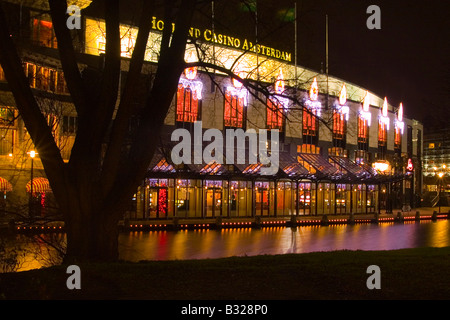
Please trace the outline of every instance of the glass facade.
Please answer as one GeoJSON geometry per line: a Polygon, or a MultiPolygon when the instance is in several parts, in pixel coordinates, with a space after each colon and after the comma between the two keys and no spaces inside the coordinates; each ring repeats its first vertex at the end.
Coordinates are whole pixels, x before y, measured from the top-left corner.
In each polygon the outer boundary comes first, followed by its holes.
{"type": "Polygon", "coordinates": [[[182,218],[215,218],[219,217],[228,218],[269,217],[285,217],[295,215],[303,216],[330,215],[338,215],[354,213],[373,213],[378,211],[378,185],[354,184],[323,182],[291,181],[264,181],[180,179],[170,178],[168,179],[147,179],[145,185],[139,188],[136,199],[136,213],[130,218],[141,219],[171,219],[175,217],[182,218]]]}

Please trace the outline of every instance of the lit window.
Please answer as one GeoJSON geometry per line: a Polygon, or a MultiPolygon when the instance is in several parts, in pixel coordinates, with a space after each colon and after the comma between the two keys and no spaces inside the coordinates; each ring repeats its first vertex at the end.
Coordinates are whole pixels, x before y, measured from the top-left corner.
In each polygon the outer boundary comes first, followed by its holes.
{"type": "Polygon", "coordinates": [[[315,146],[317,145],[309,144],[304,144],[300,145],[297,145],[297,152],[300,153],[318,154],[320,154],[320,147],[315,146]]]}
{"type": "Polygon", "coordinates": [[[62,130],[64,134],[75,134],[77,130],[77,117],[69,116],[63,116],[63,123],[62,130]]]}
{"type": "Polygon", "coordinates": [[[367,143],[368,137],[368,125],[367,120],[360,116],[358,116],[358,142],[361,143],[367,143]]]}
{"type": "Polygon", "coordinates": [[[57,73],[56,86],[56,91],[59,93],[69,93],[69,91],[67,87],[67,84],[65,80],[64,74],[62,71],[58,71],[57,73]]]}
{"type": "Polygon", "coordinates": [[[36,88],[39,89],[47,91],[49,88],[49,69],[45,67],[38,66],[36,69],[36,88]]]}
{"type": "Polygon", "coordinates": [[[394,133],[395,131],[394,144],[394,148],[397,149],[401,149],[401,129],[398,127],[396,127],[394,133]]]}
{"type": "Polygon", "coordinates": [[[196,121],[200,120],[201,109],[202,89],[203,86],[201,81],[195,79],[197,76],[197,68],[195,67],[185,69],[184,74],[179,80],[178,88],[177,92],[176,111],[176,122],[188,122],[192,123],[196,121]]]}
{"type": "Polygon", "coordinates": [[[379,124],[378,141],[378,145],[381,146],[386,146],[387,138],[387,132],[386,123],[380,121],[379,124]]]}
{"type": "Polygon", "coordinates": [[[59,93],[69,93],[67,86],[64,76],[64,73],[55,69],[44,67],[27,62],[23,64],[25,74],[28,79],[29,84],[31,88],[34,88],[59,93]]]}
{"type": "Polygon", "coordinates": [[[343,114],[339,113],[340,112],[335,112],[333,115],[333,138],[336,139],[344,139],[346,126],[346,122],[343,114]]]}
{"type": "Polygon", "coordinates": [[[31,88],[35,88],[36,82],[35,80],[36,76],[36,67],[34,64],[30,63],[24,63],[24,67],[25,75],[27,76],[29,84],[31,88]]]}
{"type": "Polygon", "coordinates": [[[177,93],[177,113],[176,120],[179,122],[194,122],[200,120],[199,115],[200,115],[199,111],[201,100],[199,100],[195,90],[194,92],[189,86],[186,87],[179,83],[177,93]]]}
{"type": "Polygon", "coordinates": [[[314,112],[316,110],[304,109],[303,112],[303,117],[302,121],[303,125],[303,135],[314,136],[318,135],[317,134],[317,119],[314,112]]]}
{"type": "Polygon", "coordinates": [[[225,94],[224,104],[225,102],[224,111],[224,125],[227,127],[243,128],[244,122],[244,115],[245,109],[244,107],[245,101],[244,97],[241,97],[227,90],[225,94]]]}
{"type": "Polygon", "coordinates": [[[279,102],[272,101],[272,99],[268,99],[267,102],[267,125],[268,129],[277,129],[281,131],[283,130],[284,115],[283,114],[283,105],[279,102]]]}
{"type": "Polygon", "coordinates": [[[8,155],[13,153],[14,147],[14,142],[16,131],[17,130],[12,130],[9,128],[0,128],[0,134],[2,138],[0,140],[0,155],[8,155]]]}
{"type": "Polygon", "coordinates": [[[37,45],[53,48],[57,48],[57,42],[54,33],[52,23],[53,22],[36,19],[34,18],[32,28],[33,28],[32,33],[32,39],[37,45]]]}
{"type": "Polygon", "coordinates": [[[12,108],[8,107],[0,107],[0,125],[5,126],[10,126],[14,124],[14,111],[12,108]]]}

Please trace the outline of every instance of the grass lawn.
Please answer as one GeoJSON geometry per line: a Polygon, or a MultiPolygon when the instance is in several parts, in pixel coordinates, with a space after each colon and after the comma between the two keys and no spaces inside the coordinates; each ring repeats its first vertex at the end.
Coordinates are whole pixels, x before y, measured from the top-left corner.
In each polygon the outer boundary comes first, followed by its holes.
{"type": "Polygon", "coordinates": [[[450,248],[424,248],[389,251],[344,251],[247,257],[239,257],[205,260],[169,261],[150,261],[135,263],[121,262],[109,264],[95,264],[81,265],[81,290],[69,290],[66,286],[66,280],[70,275],[66,273],[66,266],[60,266],[16,273],[0,274],[0,299],[55,299],[59,300],[72,299],[99,299],[204,300],[259,300],[344,299],[402,299],[450,299],[450,248]],[[381,271],[381,289],[368,290],[366,282],[371,275],[366,272],[369,265],[378,265],[381,271]]]}

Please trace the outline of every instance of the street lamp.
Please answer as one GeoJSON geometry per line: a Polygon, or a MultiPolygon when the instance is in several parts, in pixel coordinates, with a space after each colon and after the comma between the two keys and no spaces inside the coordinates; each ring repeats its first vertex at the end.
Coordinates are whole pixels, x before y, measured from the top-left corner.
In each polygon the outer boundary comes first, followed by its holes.
{"type": "Polygon", "coordinates": [[[438,201],[439,205],[439,215],[441,212],[441,205],[440,201],[441,197],[440,192],[441,194],[442,178],[444,174],[443,172],[439,172],[438,175],[439,179],[438,180],[438,184],[439,190],[438,188],[439,193],[438,191],[439,199],[438,201]]]}
{"type": "Polygon", "coordinates": [[[32,150],[29,152],[28,153],[31,159],[31,171],[30,175],[31,177],[30,181],[31,185],[30,188],[29,207],[29,215],[30,217],[34,216],[33,211],[33,169],[34,159],[37,153],[33,150],[32,150]]]}

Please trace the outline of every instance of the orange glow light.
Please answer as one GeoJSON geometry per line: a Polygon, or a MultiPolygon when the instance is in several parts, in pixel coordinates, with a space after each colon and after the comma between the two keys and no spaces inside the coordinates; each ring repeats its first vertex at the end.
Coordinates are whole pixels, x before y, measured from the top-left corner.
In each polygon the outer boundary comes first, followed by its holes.
{"type": "Polygon", "coordinates": [[[340,105],[344,105],[346,102],[346,95],[347,95],[345,83],[344,83],[341,90],[339,98],[339,101],[340,105]]]}
{"type": "Polygon", "coordinates": [[[388,115],[388,111],[387,98],[385,97],[382,109],[382,115],[385,117],[389,116],[388,115]]]}
{"type": "Polygon", "coordinates": [[[314,78],[314,79],[309,92],[310,100],[315,101],[318,99],[318,86],[316,78],[314,78]]]}
{"type": "Polygon", "coordinates": [[[366,93],[363,103],[363,110],[366,112],[370,111],[369,110],[370,102],[370,98],[367,90],[366,93]]]}
{"type": "Polygon", "coordinates": [[[275,91],[280,94],[283,93],[284,89],[284,79],[282,69],[280,68],[279,74],[276,82],[275,83],[275,91]]]}
{"type": "Polygon", "coordinates": [[[403,106],[401,102],[398,110],[398,121],[402,122],[403,116],[403,106]]]}

